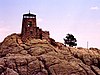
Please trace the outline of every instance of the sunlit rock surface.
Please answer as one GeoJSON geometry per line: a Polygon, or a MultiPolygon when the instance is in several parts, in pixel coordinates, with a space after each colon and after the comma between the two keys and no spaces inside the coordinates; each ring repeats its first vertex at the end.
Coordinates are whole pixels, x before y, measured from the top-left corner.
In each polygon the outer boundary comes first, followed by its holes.
{"type": "Polygon", "coordinates": [[[87,50],[88,49],[83,48],[79,48],[65,47],[62,43],[56,42],[56,46],[51,45],[50,43],[45,40],[35,39],[29,40],[25,43],[24,44],[21,40],[20,34],[12,34],[4,39],[4,40],[0,45],[0,75],[100,75],[100,50],[99,50],[95,48],[91,48],[87,50]]]}

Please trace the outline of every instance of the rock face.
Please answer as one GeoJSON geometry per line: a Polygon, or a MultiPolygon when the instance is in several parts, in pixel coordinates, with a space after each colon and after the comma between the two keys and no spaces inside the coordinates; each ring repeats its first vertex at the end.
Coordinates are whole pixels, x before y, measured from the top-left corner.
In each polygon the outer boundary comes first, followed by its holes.
{"type": "Polygon", "coordinates": [[[100,51],[98,49],[92,48],[88,49],[88,50],[84,48],[77,48],[65,47],[63,44],[56,42],[56,46],[51,45],[50,43],[45,40],[35,39],[30,40],[25,43],[24,44],[21,40],[20,34],[12,34],[4,39],[4,40],[0,45],[0,75],[100,75],[100,51]]]}

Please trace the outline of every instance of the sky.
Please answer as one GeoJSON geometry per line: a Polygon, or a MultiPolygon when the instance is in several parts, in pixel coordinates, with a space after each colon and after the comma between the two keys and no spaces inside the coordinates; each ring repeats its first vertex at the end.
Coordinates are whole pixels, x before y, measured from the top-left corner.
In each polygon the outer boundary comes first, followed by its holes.
{"type": "Polygon", "coordinates": [[[23,14],[25,14],[29,12],[29,9],[32,14],[36,14],[37,16],[37,26],[41,28],[50,32],[50,37],[55,39],[55,41],[64,43],[63,39],[68,33],[73,34],[77,40],[78,47],[82,47],[86,48],[87,46],[87,41],[89,47],[99,48],[100,50],[100,0],[0,0],[0,41],[2,42],[6,36],[7,36],[13,33],[21,33],[22,22],[23,14]]]}

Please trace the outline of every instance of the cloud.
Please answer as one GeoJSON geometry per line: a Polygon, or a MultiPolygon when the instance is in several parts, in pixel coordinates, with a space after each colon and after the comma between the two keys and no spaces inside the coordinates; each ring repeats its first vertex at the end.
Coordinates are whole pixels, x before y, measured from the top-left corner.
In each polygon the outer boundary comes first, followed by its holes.
{"type": "Polygon", "coordinates": [[[97,6],[93,6],[89,9],[94,10],[99,10],[99,7],[97,6]]]}

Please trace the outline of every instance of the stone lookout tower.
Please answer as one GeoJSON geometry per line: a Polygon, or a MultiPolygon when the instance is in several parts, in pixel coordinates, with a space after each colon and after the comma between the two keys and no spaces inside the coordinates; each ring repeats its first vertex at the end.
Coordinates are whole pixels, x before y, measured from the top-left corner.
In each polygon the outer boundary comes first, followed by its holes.
{"type": "Polygon", "coordinates": [[[42,39],[40,40],[45,39],[49,41],[49,31],[41,31],[43,30],[38,27],[37,26],[36,19],[36,15],[32,14],[29,12],[28,14],[24,14],[23,16],[22,27],[21,36],[22,34],[22,40],[25,41],[28,39],[42,39]]]}

